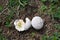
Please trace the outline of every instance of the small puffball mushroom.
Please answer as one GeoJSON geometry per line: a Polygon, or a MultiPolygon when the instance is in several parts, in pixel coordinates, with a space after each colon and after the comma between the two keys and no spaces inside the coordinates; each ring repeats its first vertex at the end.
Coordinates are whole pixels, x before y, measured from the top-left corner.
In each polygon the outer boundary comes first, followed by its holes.
{"type": "Polygon", "coordinates": [[[33,18],[31,22],[31,23],[33,27],[33,28],[37,29],[37,30],[42,28],[44,23],[43,19],[41,17],[37,16],[33,17],[33,18]]]}
{"type": "Polygon", "coordinates": [[[19,19],[15,20],[14,24],[16,29],[19,31],[23,31],[29,29],[31,26],[31,22],[29,18],[26,18],[26,22],[25,22],[21,19],[19,19]]]}
{"type": "Polygon", "coordinates": [[[26,18],[26,21],[25,26],[27,27],[24,27],[26,31],[27,30],[31,27],[31,22],[29,18],[26,18]]]}

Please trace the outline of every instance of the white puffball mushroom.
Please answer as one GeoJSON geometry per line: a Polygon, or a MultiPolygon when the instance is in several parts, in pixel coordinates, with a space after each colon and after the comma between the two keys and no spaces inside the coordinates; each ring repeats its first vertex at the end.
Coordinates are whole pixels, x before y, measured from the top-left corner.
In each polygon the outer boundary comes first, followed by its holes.
{"type": "Polygon", "coordinates": [[[31,22],[31,23],[34,29],[35,28],[37,30],[42,28],[44,23],[43,19],[41,17],[37,16],[35,16],[35,18],[34,16],[31,22]]]}
{"type": "Polygon", "coordinates": [[[24,31],[24,24],[25,24],[23,20],[21,19],[17,19],[16,21],[15,19],[14,26],[15,24],[15,29],[19,31],[24,31]]]}
{"type": "Polygon", "coordinates": [[[29,18],[26,18],[26,22],[25,22],[21,19],[14,20],[16,21],[14,23],[16,30],[20,31],[24,31],[30,28],[31,26],[31,22],[29,18]]]}
{"type": "Polygon", "coordinates": [[[31,27],[31,22],[29,18],[26,18],[26,21],[25,26],[27,27],[24,27],[26,31],[27,30],[31,27]]]}

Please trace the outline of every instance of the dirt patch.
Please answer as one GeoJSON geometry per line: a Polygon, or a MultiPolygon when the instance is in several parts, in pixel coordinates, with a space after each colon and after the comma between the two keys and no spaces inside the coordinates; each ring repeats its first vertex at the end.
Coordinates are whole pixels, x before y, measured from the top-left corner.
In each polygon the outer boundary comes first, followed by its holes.
{"type": "MultiPolygon", "coordinates": [[[[34,30],[36,29],[30,28],[29,30],[22,32],[18,32],[15,28],[13,23],[11,27],[12,28],[7,28],[4,23],[6,22],[6,18],[4,18],[8,15],[8,10],[7,10],[2,14],[0,16],[1,21],[0,24],[0,28],[3,30],[2,33],[8,40],[41,40],[42,34],[43,36],[46,32],[47,35],[52,35],[52,33],[54,33],[56,31],[53,26],[54,22],[55,21],[50,18],[52,17],[46,14],[44,14],[40,16],[41,15],[37,13],[38,7],[33,5],[36,5],[34,4],[32,5],[27,5],[25,9],[23,11],[19,10],[19,15],[20,16],[16,17],[18,15],[14,14],[14,16],[12,20],[14,20],[20,18],[25,20],[26,17],[29,17],[31,20],[34,16],[38,15],[43,18],[45,22],[43,28],[39,30],[34,30]],[[32,33],[35,33],[33,37],[32,34],[32,33]],[[5,14],[6,12],[7,14],[5,14]]],[[[7,0],[0,0],[0,5],[3,5],[5,8],[6,3],[7,5],[7,0]]]]}

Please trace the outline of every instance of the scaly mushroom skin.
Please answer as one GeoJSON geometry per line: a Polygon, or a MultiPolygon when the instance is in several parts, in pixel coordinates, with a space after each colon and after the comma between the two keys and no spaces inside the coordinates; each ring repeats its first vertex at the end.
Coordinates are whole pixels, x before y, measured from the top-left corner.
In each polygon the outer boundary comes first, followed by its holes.
{"type": "Polygon", "coordinates": [[[41,17],[37,16],[33,17],[33,18],[31,22],[31,23],[33,27],[33,28],[37,29],[37,30],[42,28],[44,23],[43,19],[41,17]]]}
{"type": "Polygon", "coordinates": [[[15,29],[19,31],[23,31],[28,30],[31,26],[31,22],[29,18],[26,18],[26,23],[21,19],[19,19],[15,20],[14,25],[15,25],[15,29]]]}

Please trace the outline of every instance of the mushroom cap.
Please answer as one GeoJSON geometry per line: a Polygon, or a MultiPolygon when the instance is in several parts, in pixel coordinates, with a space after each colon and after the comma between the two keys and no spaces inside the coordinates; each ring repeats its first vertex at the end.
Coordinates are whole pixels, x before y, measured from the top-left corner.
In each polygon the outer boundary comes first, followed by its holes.
{"type": "Polygon", "coordinates": [[[33,17],[33,18],[31,22],[31,23],[33,27],[33,28],[37,29],[37,30],[42,28],[44,23],[43,19],[41,17],[37,16],[33,17]]]}
{"type": "Polygon", "coordinates": [[[14,25],[15,25],[15,29],[19,31],[23,31],[28,30],[31,26],[31,22],[29,18],[26,18],[26,22],[25,22],[21,19],[19,19],[15,20],[14,25]]]}
{"type": "Polygon", "coordinates": [[[15,29],[19,31],[24,31],[24,24],[25,24],[23,20],[21,19],[17,19],[16,21],[15,19],[14,26],[15,24],[15,29]]]}

